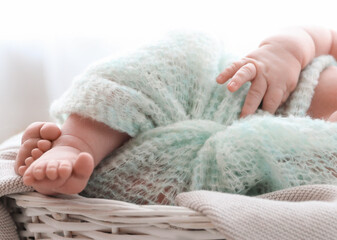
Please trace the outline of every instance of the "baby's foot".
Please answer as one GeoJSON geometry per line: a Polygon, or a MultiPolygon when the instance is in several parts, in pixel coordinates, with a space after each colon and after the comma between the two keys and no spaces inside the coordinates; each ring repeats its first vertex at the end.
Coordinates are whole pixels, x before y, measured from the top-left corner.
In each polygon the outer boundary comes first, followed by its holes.
{"type": "Polygon", "coordinates": [[[55,194],[59,193],[68,194],[79,193],[85,188],[94,168],[94,161],[92,155],[89,155],[90,149],[86,143],[81,139],[71,135],[61,135],[58,139],[54,141],[51,149],[42,153],[38,158],[34,158],[34,161],[28,166],[23,175],[23,181],[25,185],[31,186],[40,193],[47,194],[55,194]]]}
{"type": "Polygon", "coordinates": [[[63,193],[65,194],[78,193],[83,190],[94,168],[94,162],[92,156],[84,151],[89,150],[85,142],[75,136],[65,135],[61,136],[61,130],[53,123],[48,123],[38,122],[30,125],[25,131],[22,138],[22,143],[17,156],[15,164],[15,170],[19,175],[23,176],[23,181],[26,185],[31,186],[40,193],[51,194],[63,193]]]}
{"type": "Polygon", "coordinates": [[[28,167],[32,164],[32,162],[41,156],[45,152],[50,149],[52,144],[51,142],[55,140],[60,136],[61,132],[57,125],[53,123],[37,122],[27,127],[22,137],[21,146],[17,155],[15,163],[15,172],[21,176],[23,176],[28,167]]]}
{"type": "Polygon", "coordinates": [[[63,136],[56,140],[60,143],[54,145],[51,149],[44,153],[28,167],[23,176],[24,184],[32,187],[39,192],[45,194],[56,194],[60,193],[65,194],[72,194],[81,192],[85,188],[94,168],[94,160],[90,154],[81,150],[76,147],[68,146],[66,144],[62,144],[62,141],[70,136],[63,136]]]}

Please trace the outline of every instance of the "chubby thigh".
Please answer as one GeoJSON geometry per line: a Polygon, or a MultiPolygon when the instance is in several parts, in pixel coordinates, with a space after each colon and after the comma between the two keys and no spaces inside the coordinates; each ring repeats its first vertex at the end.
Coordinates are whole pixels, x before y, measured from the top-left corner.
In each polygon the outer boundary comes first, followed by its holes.
{"type": "Polygon", "coordinates": [[[329,118],[331,114],[337,110],[337,66],[330,66],[324,70],[321,74],[319,79],[318,84],[315,89],[315,92],[310,106],[307,112],[308,115],[313,118],[325,119],[325,120],[329,118]]]}

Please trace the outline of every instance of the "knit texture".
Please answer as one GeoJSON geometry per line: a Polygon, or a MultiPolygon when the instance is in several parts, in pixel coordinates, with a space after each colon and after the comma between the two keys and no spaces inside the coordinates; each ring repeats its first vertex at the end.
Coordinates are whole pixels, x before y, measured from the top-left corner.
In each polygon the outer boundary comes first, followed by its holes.
{"type": "Polygon", "coordinates": [[[143,48],[132,54],[112,59],[107,59],[92,66],[83,74],[76,79],[71,87],[51,108],[52,115],[62,123],[70,113],[74,113],[100,121],[115,129],[128,133],[133,138],[103,160],[95,170],[86,188],[81,194],[91,197],[111,198],[141,204],[173,204],[175,196],[182,192],[200,189],[249,195],[254,195],[305,184],[324,183],[337,184],[336,169],[337,124],[329,123],[322,120],[314,120],[304,116],[309,106],[319,74],[325,68],[333,63],[333,58],[323,57],[313,62],[301,75],[300,85],[278,116],[272,116],[261,111],[257,114],[242,120],[238,119],[249,84],[245,84],[238,92],[230,93],[224,85],[218,85],[215,81],[216,77],[233,59],[224,53],[221,41],[208,35],[197,33],[174,33],[164,40],[143,48]],[[310,91],[302,91],[306,86],[310,91]]]}
{"type": "MultiPolygon", "coordinates": [[[[16,157],[20,144],[21,134],[12,137],[0,145],[0,197],[13,193],[24,192],[32,191],[33,189],[24,185],[21,177],[17,175],[14,171],[14,161],[16,157]]],[[[0,240],[15,240],[20,238],[16,230],[16,226],[10,215],[6,206],[0,200],[0,240]]]]}
{"type": "MultiPolygon", "coordinates": [[[[337,234],[337,217],[337,187],[332,185],[312,185],[292,188],[270,193],[252,198],[240,195],[215,192],[199,191],[178,194],[176,201],[177,205],[188,207],[201,212],[208,217],[218,231],[221,232],[226,239],[285,239],[289,240],[296,239],[320,239],[325,240],[329,239],[333,240],[337,234]]],[[[0,196],[12,193],[30,191],[33,190],[23,185],[21,178],[14,173],[13,168],[15,158],[20,145],[20,135],[12,138],[0,145],[0,196]]],[[[11,207],[1,204],[0,207],[0,240],[10,240],[19,239],[20,233],[16,232],[16,227],[13,220],[10,216],[11,207]]],[[[29,197],[25,200],[30,201],[29,197]]]]}
{"type": "Polygon", "coordinates": [[[256,197],[250,197],[239,195],[205,191],[197,191],[179,194],[175,200],[178,205],[187,207],[200,212],[207,216],[216,227],[224,236],[225,240],[258,240],[262,239],[269,240],[279,239],[296,240],[304,239],[309,240],[335,240],[337,235],[337,186],[327,185],[310,185],[286,189],[256,197]]]}

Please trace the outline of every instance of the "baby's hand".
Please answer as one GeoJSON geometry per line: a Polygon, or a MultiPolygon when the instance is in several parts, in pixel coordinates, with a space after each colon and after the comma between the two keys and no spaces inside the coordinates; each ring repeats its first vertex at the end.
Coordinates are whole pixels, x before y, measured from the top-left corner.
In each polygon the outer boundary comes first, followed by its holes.
{"type": "Polygon", "coordinates": [[[301,69],[301,64],[294,55],[290,51],[278,44],[265,44],[242,59],[233,63],[222,72],[217,78],[217,83],[222,84],[231,79],[227,87],[229,91],[234,92],[238,90],[243,84],[249,81],[252,83],[246,97],[241,113],[240,117],[244,117],[251,114],[255,113],[262,101],[262,109],[274,114],[279,106],[283,104],[286,101],[290,94],[296,87],[301,69]]]}

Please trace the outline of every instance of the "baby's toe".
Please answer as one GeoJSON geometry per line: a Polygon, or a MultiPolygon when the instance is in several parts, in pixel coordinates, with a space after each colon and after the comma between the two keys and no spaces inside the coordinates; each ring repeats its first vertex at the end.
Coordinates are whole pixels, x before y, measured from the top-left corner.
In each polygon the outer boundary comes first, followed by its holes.
{"type": "Polygon", "coordinates": [[[23,183],[28,186],[32,186],[35,181],[35,179],[33,175],[32,170],[31,168],[28,168],[25,172],[22,179],[23,179],[23,183]]]}
{"type": "Polygon", "coordinates": [[[29,157],[31,156],[31,151],[35,148],[37,147],[37,143],[38,139],[28,139],[21,145],[18,153],[16,157],[15,164],[15,170],[18,174],[18,168],[25,164],[25,160],[29,157]]]}
{"type": "Polygon", "coordinates": [[[18,169],[18,174],[21,176],[23,176],[26,171],[28,167],[24,165],[22,167],[21,165],[18,169]]]}
{"type": "Polygon", "coordinates": [[[59,177],[63,179],[68,179],[71,175],[73,169],[72,164],[72,163],[68,161],[64,161],[60,163],[59,162],[58,173],[59,177]]]}
{"type": "Polygon", "coordinates": [[[22,164],[22,165],[18,167],[17,173],[21,176],[23,176],[25,172],[28,168],[34,161],[35,160],[31,157],[29,157],[25,159],[24,164],[22,164]]]}
{"type": "Polygon", "coordinates": [[[83,152],[81,153],[80,153],[77,159],[74,164],[73,170],[77,177],[81,178],[85,178],[85,179],[90,177],[92,173],[94,166],[94,161],[92,157],[89,153],[83,152]]]}
{"type": "Polygon", "coordinates": [[[56,180],[58,177],[58,169],[59,163],[56,161],[49,161],[46,167],[46,175],[49,180],[56,180]]]}
{"type": "Polygon", "coordinates": [[[61,131],[59,127],[54,123],[47,122],[42,126],[40,130],[40,134],[43,139],[46,139],[52,141],[56,140],[61,134],[61,131]]]}
{"type": "Polygon", "coordinates": [[[31,124],[26,128],[22,137],[22,144],[28,140],[31,139],[37,138],[41,138],[40,134],[40,130],[41,128],[44,124],[44,122],[35,122],[31,124]]]}
{"type": "Polygon", "coordinates": [[[40,162],[33,166],[30,167],[32,167],[32,171],[33,177],[37,180],[43,180],[46,176],[46,165],[48,165],[44,162],[40,162]]]}
{"type": "Polygon", "coordinates": [[[48,140],[46,140],[42,139],[44,140],[40,140],[37,142],[37,146],[39,150],[40,149],[43,152],[45,152],[51,149],[52,143],[48,140]]]}
{"type": "Polygon", "coordinates": [[[39,149],[38,148],[34,148],[31,152],[31,154],[32,158],[36,160],[37,159],[42,156],[43,152],[39,149]]]}
{"type": "Polygon", "coordinates": [[[36,160],[32,157],[29,157],[25,159],[25,164],[27,168],[36,160]]]}

